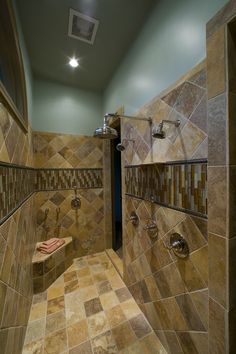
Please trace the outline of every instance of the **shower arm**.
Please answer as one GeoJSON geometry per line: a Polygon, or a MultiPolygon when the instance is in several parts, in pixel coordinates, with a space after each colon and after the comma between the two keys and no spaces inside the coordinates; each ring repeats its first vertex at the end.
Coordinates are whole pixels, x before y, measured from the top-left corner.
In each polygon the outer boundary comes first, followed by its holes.
{"type": "Polygon", "coordinates": [[[106,113],[104,116],[104,124],[105,126],[108,122],[109,118],[114,118],[131,119],[147,121],[151,124],[152,124],[152,118],[150,117],[146,118],[148,117],[138,117],[134,116],[122,115],[115,113],[106,113]]]}
{"type": "Polygon", "coordinates": [[[179,119],[175,121],[167,120],[162,120],[159,125],[161,128],[162,129],[164,124],[166,123],[168,124],[172,124],[176,126],[177,127],[179,127],[181,122],[180,121],[179,119]]]}

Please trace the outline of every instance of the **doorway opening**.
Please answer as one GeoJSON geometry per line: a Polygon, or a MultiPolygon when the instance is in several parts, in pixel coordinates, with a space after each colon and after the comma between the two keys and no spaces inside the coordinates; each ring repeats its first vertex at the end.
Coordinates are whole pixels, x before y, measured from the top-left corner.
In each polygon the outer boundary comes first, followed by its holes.
{"type": "Polygon", "coordinates": [[[120,120],[118,119],[116,123],[115,129],[116,129],[118,133],[118,137],[111,141],[111,177],[112,199],[112,225],[113,230],[112,245],[113,250],[117,253],[120,258],[122,258],[122,200],[121,177],[121,153],[116,149],[116,145],[120,143],[120,120]]]}

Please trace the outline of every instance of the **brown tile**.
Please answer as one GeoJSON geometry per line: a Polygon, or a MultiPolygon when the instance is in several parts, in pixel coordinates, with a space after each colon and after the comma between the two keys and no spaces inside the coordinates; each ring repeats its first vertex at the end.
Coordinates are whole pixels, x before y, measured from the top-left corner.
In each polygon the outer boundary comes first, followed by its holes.
{"type": "Polygon", "coordinates": [[[153,275],[152,275],[145,278],[145,282],[149,293],[150,295],[151,301],[154,301],[160,299],[162,297],[159,290],[157,286],[157,284],[153,275]]]}
{"type": "Polygon", "coordinates": [[[145,354],[147,353],[150,354],[155,354],[159,352],[161,353],[163,352],[165,353],[164,349],[160,341],[154,333],[152,333],[147,336],[141,339],[140,342],[143,348],[145,354]]]}
{"type": "Polygon", "coordinates": [[[154,302],[154,306],[159,320],[159,325],[160,327],[156,329],[171,330],[179,330],[183,331],[188,329],[188,326],[182,312],[182,309],[179,307],[175,298],[168,298],[170,299],[166,299],[154,302]]]}
{"type": "Polygon", "coordinates": [[[210,354],[217,353],[224,353],[227,351],[226,346],[226,315],[225,310],[212,299],[210,297],[209,302],[209,352],[210,354]]]}
{"type": "Polygon", "coordinates": [[[196,125],[203,131],[207,134],[207,96],[205,93],[197,107],[193,113],[190,118],[190,121],[196,125]]]}
{"type": "Polygon", "coordinates": [[[227,274],[226,276],[227,268],[226,270],[227,264],[227,248],[226,239],[222,237],[218,236],[214,234],[209,234],[209,295],[215,300],[222,305],[226,307],[227,295],[227,274]]]}
{"type": "Polygon", "coordinates": [[[84,267],[86,268],[79,269],[77,272],[78,279],[79,278],[83,278],[81,277],[89,276],[91,275],[89,267],[84,267]]]}
{"type": "Polygon", "coordinates": [[[225,165],[226,161],[226,100],[225,93],[221,95],[216,97],[208,101],[208,154],[209,166],[225,165]]]}
{"type": "Polygon", "coordinates": [[[225,87],[225,36],[224,32],[225,30],[224,25],[213,34],[207,39],[207,85],[208,97],[211,98],[216,96],[225,91],[225,87]]]}
{"type": "Polygon", "coordinates": [[[184,283],[176,266],[174,263],[173,263],[165,267],[156,273],[154,275],[155,280],[159,291],[161,295],[163,298],[172,296],[186,292],[184,283]]]}
{"type": "Polygon", "coordinates": [[[94,338],[95,337],[101,333],[105,332],[105,331],[109,330],[109,324],[106,316],[104,312],[100,312],[88,318],[88,325],[89,329],[90,337],[94,338]]]}
{"type": "Polygon", "coordinates": [[[112,333],[116,342],[118,350],[121,350],[130,345],[134,342],[136,338],[134,333],[128,321],[112,329],[112,333]]]}
{"type": "MultiPolygon", "coordinates": [[[[179,271],[181,278],[185,285],[188,290],[189,291],[193,291],[202,289],[207,287],[207,285],[201,277],[200,274],[194,266],[190,259],[188,258],[186,259],[178,259],[175,263],[176,266],[179,271]]],[[[208,267],[208,257],[206,261],[208,267]]]]}
{"type": "Polygon", "coordinates": [[[105,281],[103,281],[96,284],[98,291],[99,295],[101,295],[110,291],[112,291],[112,288],[109,281],[107,280],[105,281]]]}
{"type": "Polygon", "coordinates": [[[48,315],[56,312],[61,311],[63,310],[65,305],[64,300],[64,296],[60,296],[60,297],[52,299],[48,301],[47,312],[48,315]]]}
{"type": "Polygon", "coordinates": [[[66,320],[65,313],[64,311],[60,311],[46,317],[46,335],[57,331],[66,327],[66,320]]]}
{"type": "Polygon", "coordinates": [[[191,293],[190,292],[190,296],[198,313],[201,320],[201,321],[206,329],[208,328],[208,324],[209,308],[208,310],[209,305],[208,290],[204,290],[202,291],[198,291],[191,293]]]}
{"type": "Polygon", "coordinates": [[[97,313],[101,311],[103,311],[103,309],[99,298],[95,298],[90,300],[84,303],[86,315],[88,317],[97,313]]]}
{"type": "Polygon", "coordinates": [[[104,353],[105,354],[113,354],[117,353],[117,349],[116,344],[112,335],[111,331],[108,331],[96,337],[92,340],[93,353],[96,354],[104,353]]]}
{"type": "Polygon", "coordinates": [[[69,294],[65,296],[65,307],[66,315],[67,325],[70,325],[81,320],[86,318],[86,315],[84,306],[84,302],[80,300],[79,292],[77,291],[70,293],[69,294]]]}
{"type": "Polygon", "coordinates": [[[208,337],[207,333],[200,333],[194,332],[196,333],[186,332],[177,332],[178,337],[181,345],[183,349],[184,353],[190,352],[194,354],[200,354],[205,352],[206,354],[208,351],[208,337]]]}
{"type": "Polygon", "coordinates": [[[33,297],[33,304],[36,304],[42,302],[47,301],[47,292],[41,292],[43,293],[35,294],[33,297]]]}
{"type": "Polygon", "coordinates": [[[66,330],[64,329],[61,330],[56,332],[50,335],[45,338],[45,346],[44,348],[45,354],[56,354],[61,353],[67,350],[67,341],[66,330]]]}
{"type": "Polygon", "coordinates": [[[115,292],[118,298],[120,303],[125,301],[131,298],[131,295],[129,291],[126,287],[118,289],[115,292]]]}
{"type": "Polygon", "coordinates": [[[151,327],[149,325],[146,321],[144,316],[140,314],[140,315],[137,316],[133,318],[129,321],[134,332],[138,339],[143,337],[152,331],[151,327]]]}
{"type": "Polygon", "coordinates": [[[7,291],[7,287],[4,283],[0,281],[0,317],[2,320],[4,308],[6,297],[7,291]]]}
{"type": "Polygon", "coordinates": [[[192,253],[190,257],[191,260],[194,266],[197,270],[201,276],[206,285],[208,285],[208,246],[204,246],[197,251],[192,253]]]}
{"type": "Polygon", "coordinates": [[[154,272],[158,270],[172,262],[172,260],[168,251],[164,246],[163,242],[161,240],[157,242],[145,253],[147,260],[150,265],[152,272],[154,272]]]}
{"type": "Polygon", "coordinates": [[[87,321],[86,320],[82,320],[82,321],[76,323],[68,327],[67,326],[68,342],[69,348],[72,348],[82,343],[83,342],[87,341],[89,336],[88,329],[87,321]]]}
{"type": "Polygon", "coordinates": [[[205,331],[206,329],[203,325],[199,316],[191,299],[190,295],[186,294],[182,295],[175,297],[181,312],[185,320],[188,325],[188,329],[191,330],[201,331],[205,331]]]}
{"type": "Polygon", "coordinates": [[[83,343],[78,346],[77,346],[72,349],[70,349],[69,354],[93,354],[91,345],[90,341],[88,341],[83,343]]]}
{"type": "Polygon", "coordinates": [[[164,331],[158,330],[160,331],[155,331],[156,334],[162,344],[167,351],[168,353],[183,354],[183,350],[182,350],[177,336],[175,332],[173,331],[164,331]]]}
{"type": "Polygon", "coordinates": [[[118,305],[112,308],[107,311],[106,310],[106,315],[109,321],[111,328],[116,326],[120,324],[121,323],[126,321],[126,318],[122,309],[120,305],[118,305]]]}
{"type": "Polygon", "coordinates": [[[80,287],[79,286],[78,280],[74,280],[72,281],[71,281],[67,283],[66,282],[65,289],[65,294],[67,294],[76,290],[80,287]]]}
{"type": "Polygon", "coordinates": [[[76,271],[71,271],[73,272],[68,272],[67,274],[67,271],[64,275],[64,280],[65,282],[69,282],[77,280],[77,275],[76,271]]]}
{"type": "Polygon", "coordinates": [[[205,91],[199,87],[190,83],[186,82],[185,82],[182,89],[180,94],[178,97],[174,107],[176,110],[182,114],[187,118],[189,118],[189,117],[200,101],[205,91]]]}
{"type": "Polygon", "coordinates": [[[55,285],[50,286],[47,291],[48,300],[49,300],[60,297],[60,296],[64,296],[64,291],[65,289],[64,284],[56,284],[58,285],[53,286],[55,285]]]}

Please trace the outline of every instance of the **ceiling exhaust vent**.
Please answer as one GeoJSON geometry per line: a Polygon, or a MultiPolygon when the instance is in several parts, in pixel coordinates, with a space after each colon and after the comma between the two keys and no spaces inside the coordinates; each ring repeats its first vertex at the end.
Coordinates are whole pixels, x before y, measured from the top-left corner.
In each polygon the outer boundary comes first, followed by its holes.
{"type": "Polygon", "coordinates": [[[70,9],[69,16],[68,36],[82,41],[91,44],[93,44],[95,39],[96,34],[99,23],[99,21],[95,19],[85,15],[73,9],[70,9]]]}

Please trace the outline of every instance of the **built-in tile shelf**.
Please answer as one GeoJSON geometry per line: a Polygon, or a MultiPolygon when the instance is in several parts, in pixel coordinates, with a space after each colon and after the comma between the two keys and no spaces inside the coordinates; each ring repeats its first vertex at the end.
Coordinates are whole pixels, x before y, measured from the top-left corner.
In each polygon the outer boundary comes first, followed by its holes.
{"type": "Polygon", "coordinates": [[[201,160],[175,161],[168,162],[133,165],[125,166],[125,181],[126,195],[156,203],[164,206],[195,215],[207,218],[207,162],[206,158],[201,160]]]}

